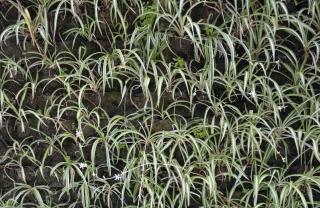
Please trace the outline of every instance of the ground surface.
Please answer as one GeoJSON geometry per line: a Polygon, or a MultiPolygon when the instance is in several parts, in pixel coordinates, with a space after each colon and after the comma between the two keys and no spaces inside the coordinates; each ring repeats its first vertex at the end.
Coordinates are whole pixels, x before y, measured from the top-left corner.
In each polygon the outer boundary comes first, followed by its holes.
{"type": "Polygon", "coordinates": [[[123,1],[109,0],[84,1],[80,0],[9,0],[0,2],[0,68],[0,207],[214,207],[320,207],[320,162],[319,141],[320,137],[319,108],[320,2],[311,0],[283,1],[272,0],[258,1],[243,1],[221,0],[216,1],[186,0],[123,1]]]}

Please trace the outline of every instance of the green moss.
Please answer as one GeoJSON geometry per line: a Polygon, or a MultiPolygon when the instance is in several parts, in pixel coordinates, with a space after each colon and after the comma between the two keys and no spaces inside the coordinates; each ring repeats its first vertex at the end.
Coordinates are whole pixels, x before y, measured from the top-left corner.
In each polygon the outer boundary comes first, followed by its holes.
{"type": "Polygon", "coordinates": [[[208,133],[206,128],[204,127],[198,127],[194,129],[193,128],[192,132],[195,137],[201,139],[206,139],[204,138],[208,137],[208,133]]]}
{"type": "Polygon", "coordinates": [[[186,63],[184,59],[180,57],[176,58],[173,59],[175,68],[184,68],[186,63]]]}
{"type": "Polygon", "coordinates": [[[144,5],[144,14],[140,19],[140,23],[142,27],[146,26],[151,27],[156,17],[156,13],[155,15],[156,9],[156,5],[144,5]]]}

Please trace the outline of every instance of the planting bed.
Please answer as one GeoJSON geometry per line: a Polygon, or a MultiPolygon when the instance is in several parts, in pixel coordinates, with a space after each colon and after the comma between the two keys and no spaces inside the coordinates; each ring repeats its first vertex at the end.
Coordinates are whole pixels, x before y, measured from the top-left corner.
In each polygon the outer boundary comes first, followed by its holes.
{"type": "Polygon", "coordinates": [[[312,0],[281,1],[277,0],[252,1],[247,0],[96,0],[2,0],[0,6],[0,207],[208,207],[320,207],[320,101],[320,1],[312,0]]]}

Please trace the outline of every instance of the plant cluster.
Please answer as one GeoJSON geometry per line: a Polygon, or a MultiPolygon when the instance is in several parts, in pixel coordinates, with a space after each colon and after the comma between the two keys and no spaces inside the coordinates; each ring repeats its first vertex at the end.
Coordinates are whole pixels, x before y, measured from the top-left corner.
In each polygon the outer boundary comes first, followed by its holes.
{"type": "Polygon", "coordinates": [[[232,207],[320,207],[320,118],[320,0],[263,0],[80,0],[6,0],[0,2],[0,207],[232,207]]]}

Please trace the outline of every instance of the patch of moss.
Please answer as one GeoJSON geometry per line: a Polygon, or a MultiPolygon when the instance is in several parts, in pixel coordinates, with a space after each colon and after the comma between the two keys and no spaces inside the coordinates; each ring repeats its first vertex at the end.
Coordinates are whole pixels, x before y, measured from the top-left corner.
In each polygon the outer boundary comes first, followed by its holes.
{"type": "Polygon", "coordinates": [[[155,13],[156,11],[156,5],[144,5],[144,13],[145,13],[140,19],[140,23],[142,27],[146,26],[150,27],[153,23],[155,19],[156,15],[155,13]]]}
{"type": "Polygon", "coordinates": [[[195,137],[201,139],[206,139],[204,138],[208,137],[208,133],[206,128],[204,127],[198,127],[194,129],[193,128],[192,132],[195,137]]]}
{"type": "Polygon", "coordinates": [[[184,68],[186,63],[184,59],[180,57],[176,58],[173,59],[175,68],[184,68]]]}

